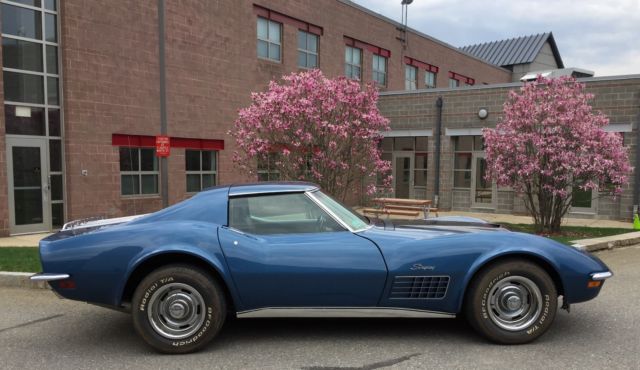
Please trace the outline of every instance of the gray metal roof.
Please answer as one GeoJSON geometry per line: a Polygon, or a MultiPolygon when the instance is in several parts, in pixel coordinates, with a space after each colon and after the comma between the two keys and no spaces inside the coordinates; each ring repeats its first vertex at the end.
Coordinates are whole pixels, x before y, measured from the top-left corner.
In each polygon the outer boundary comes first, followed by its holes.
{"type": "Polygon", "coordinates": [[[497,66],[510,66],[520,64],[525,64],[533,62],[546,42],[549,42],[559,68],[564,68],[564,66],[552,33],[549,32],[540,34],[533,35],[472,45],[461,47],[460,49],[466,52],[497,66]]]}

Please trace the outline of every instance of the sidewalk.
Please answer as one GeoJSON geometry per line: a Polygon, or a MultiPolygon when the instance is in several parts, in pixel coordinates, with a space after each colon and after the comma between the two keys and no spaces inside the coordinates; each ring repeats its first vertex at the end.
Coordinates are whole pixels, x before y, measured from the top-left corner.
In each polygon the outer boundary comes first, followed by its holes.
{"type": "Polygon", "coordinates": [[[6,237],[0,237],[0,247],[37,247],[40,240],[52,234],[50,233],[40,233],[34,234],[21,235],[6,237]]]}

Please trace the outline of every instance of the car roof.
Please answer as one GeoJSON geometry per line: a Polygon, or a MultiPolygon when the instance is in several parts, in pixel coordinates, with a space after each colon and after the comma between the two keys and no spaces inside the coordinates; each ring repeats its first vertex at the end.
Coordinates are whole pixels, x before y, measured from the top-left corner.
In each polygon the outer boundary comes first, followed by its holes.
{"type": "Polygon", "coordinates": [[[229,189],[229,197],[238,196],[272,193],[283,193],[300,192],[313,191],[319,189],[319,186],[315,184],[307,182],[258,182],[260,183],[237,184],[231,185],[229,189]]]}

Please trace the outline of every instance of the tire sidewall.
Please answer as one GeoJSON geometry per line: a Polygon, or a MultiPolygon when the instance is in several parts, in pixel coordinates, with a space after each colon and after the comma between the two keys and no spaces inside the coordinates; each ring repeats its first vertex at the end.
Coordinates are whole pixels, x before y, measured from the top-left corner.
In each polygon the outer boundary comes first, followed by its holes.
{"type": "Polygon", "coordinates": [[[201,271],[190,267],[178,266],[169,266],[153,272],[141,282],[134,293],[132,311],[134,327],[147,343],[157,350],[164,353],[186,353],[195,351],[201,348],[213,339],[219,331],[224,321],[226,309],[222,295],[217,282],[201,271]],[[199,329],[189,337],[181,339],[173,339],[167,338],[156,332],[149,320],[148,316],[149,304],[154,294],[162,287],[173,283],[184,283],[197,290],[204,300],[205,318],[199,329]]]}
{"type": "Polygon", "coordinates": [[[496,265],[486,270],[479,278],[470,297],[471,301],[470,310],[468,314],[471,323],[479,332],[495,342],[506,344],[515,344],[526,343],[534,340],[546,332],[554,320],[557,311],[558,299],[554,283],[544,270],[533,264],[522,262],[509,262],[496,265]],[[489,314],[489,293],[496,284],[502,280],[514,276],[522,276],[532,281],[540,290],[542,300],[541,304],[542,309],[536,320],[526,327],[518,331],[509,331],[501,328],[493,322],[489,314]]]}

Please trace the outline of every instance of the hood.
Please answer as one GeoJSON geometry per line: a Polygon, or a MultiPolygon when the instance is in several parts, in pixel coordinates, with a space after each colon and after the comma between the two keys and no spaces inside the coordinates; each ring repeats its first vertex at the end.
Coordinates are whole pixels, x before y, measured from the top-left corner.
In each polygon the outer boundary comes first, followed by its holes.
{"type": "Polygon", "coordinates": [[[440,236],[449,235],[470,233],[489,232],[504,232],[509,231],[498,224],[489,223],[480,219],[468,217],[454,216],[447,217],[431,218],[427,220],[398,220],[394,221],[377,219],[373,224],[374,227],[368,230],[370,234],[375,234],[380,231],[384,234],[397,238],[422,239],[429,239],[440,236]]]}

